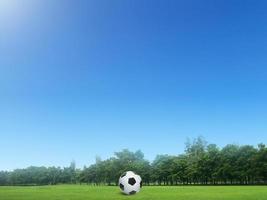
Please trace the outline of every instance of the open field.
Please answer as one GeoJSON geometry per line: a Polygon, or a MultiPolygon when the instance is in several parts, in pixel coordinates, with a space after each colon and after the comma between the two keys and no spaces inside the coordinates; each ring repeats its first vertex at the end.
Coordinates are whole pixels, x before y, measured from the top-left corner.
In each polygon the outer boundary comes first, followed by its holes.
{"type": "Polygon", "coordinates": [[[267,200],[267,186],[189,186],[181,187],[177,186],[171,187],[144,187],[139,194],[131,196],[122,195],[117,187],[96,187],[90,186],[68,185],[60,185],[58,186],[27,187],[0,187],[0,199],[3,200],[86,200],[84,199],[93,200],[121,200],[125,199],[148,200],[197,200],[267,200]]]}

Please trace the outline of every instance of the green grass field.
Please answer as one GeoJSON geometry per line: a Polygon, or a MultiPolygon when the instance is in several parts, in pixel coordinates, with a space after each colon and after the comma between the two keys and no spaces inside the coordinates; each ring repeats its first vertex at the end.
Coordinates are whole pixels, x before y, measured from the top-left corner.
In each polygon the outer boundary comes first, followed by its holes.
{"type": "Polygon", "coordinates": [[[175,187],[144,187],[140,193],[132,196],[122,195],[117,187],[96,187],[90,186],[68,185],[62,185],[58,186],[27,187],[0,187],[0,200],[87,200],[121,200],[125,199],[148,200],[219,200],[267,200],[267,186],[197,186],[175,187]]]}

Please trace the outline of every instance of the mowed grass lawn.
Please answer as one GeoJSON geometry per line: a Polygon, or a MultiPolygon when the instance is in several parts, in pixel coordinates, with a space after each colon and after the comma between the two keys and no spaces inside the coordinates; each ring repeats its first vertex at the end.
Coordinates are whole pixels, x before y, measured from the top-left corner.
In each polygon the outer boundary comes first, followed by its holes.
{"type": "Polygon", "coordinates": [[[137,200],[267,200],[267,186],[186,186],[160,187],[158,186],[144,187],[141,192],[135,195],[131,196],[122,195],[120,192],[118,187],[97,187],[82,185],[83,186],[75,185],[61,185],[57,186],[26,187],[0,187],[0,200],[88,200],[122,200],[126,199],[137,200]]]}

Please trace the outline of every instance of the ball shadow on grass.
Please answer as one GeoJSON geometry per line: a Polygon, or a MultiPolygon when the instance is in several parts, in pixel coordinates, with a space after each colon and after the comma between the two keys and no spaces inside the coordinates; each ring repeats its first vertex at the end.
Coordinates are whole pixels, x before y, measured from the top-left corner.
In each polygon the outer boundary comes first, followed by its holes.
{"type": "Polygon", "coordinates": [[[132,197],[130,196],[135,196],[135,194],[133,194],[129,195],[122,192],[118,192],[117,194],[123,196],[127,196],[132,197]]]}

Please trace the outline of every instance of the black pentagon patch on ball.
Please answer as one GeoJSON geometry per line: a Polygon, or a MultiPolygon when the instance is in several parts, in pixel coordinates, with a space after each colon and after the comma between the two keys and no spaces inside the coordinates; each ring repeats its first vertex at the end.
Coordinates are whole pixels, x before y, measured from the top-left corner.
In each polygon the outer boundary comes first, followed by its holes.
{"type": "Polygon", "coordinates": [[[135,192],[134,190],[129,193],[131,195],[136,194],[136,190],[135,192]]]}
{"type": "Polygon", "coordinates": [[[142,188],[142,180],[140,183],[140,188],[142,188]]]}
{"type": "Polygon", "coordinates": [[[136,182],[137,181],[133,178],[129,178],[128,183],[133,186],[136,182]]]}
{"type": "Polygon", "coordinates": [[[122,174],[121,177],[122,179],[125,175],[126,176],[127,173],[126,172],[122,174]]]}
{"type": "Polygon", "coordinates": [[[121,190],[124,190],[124,185],[120,183],[120,186],[121,190]]]}

